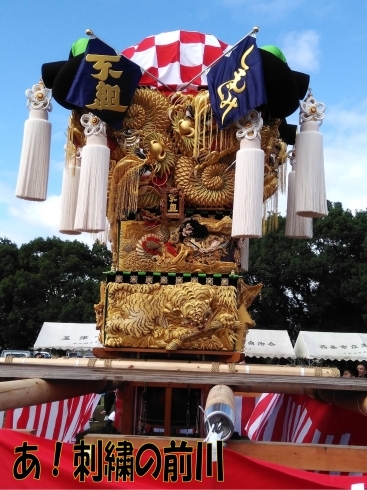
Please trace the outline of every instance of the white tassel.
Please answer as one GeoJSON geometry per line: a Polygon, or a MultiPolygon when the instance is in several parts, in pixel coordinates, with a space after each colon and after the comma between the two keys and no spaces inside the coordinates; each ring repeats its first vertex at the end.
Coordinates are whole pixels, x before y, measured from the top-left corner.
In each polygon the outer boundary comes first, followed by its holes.
{"type": "Polygon", "coordinates": [[[79,185],[80,177],[80,169],[81,159],[80,150],[77,150],[76,154],[71,156],[72,161],[68,161],[68,155],[66,164],[64,168],[63,177],[61,201],[60,232],[65,234],[74,235],[82,234],[74,228],[79,185]]]}
{"type": "Polygon", "coordinates": [[[308,239],[312,238],[313,234],[313,222],[312,218],[308,218],[297,215],[295,211],[295,191],[296,165],[294,159],[292,165],[292,170],[288,176],[288,185],[287,208],[286,223],[285,232],[285,236],[292,238],[299,238],[308,239]]]}
{"type": "Polygon", "coordinates": [[[310,92],[306,100],[301,103],[300,121],[301,125],[301,132],[297,134],[296,138],[297,158],[297,171],[295,177],[295,207],[296,213],[300,216],[312,218],[326,216],[328,213],[327,208],[325,182],[323,150],[323,139],[322,134],[318,131],[324,117],[324,104],[317,103],[310,92]]]}
{"type": "Polygon", "coordinates": [[[240,149],[237,153],[236,160],[235,183],[233,208],[232,237],[244,237],[257,238],[262,236],[263,186],[264,188],[264,153],[261,148],[260,135],[260,130],[262,126],[262,120],[259,114],[254,110],[246,116],[244,125],[237,123],[239,129],[236,134],[237,137],[240,141],[240,149]]]}
{"type": "Polygon", "coordinates": [[[76,230],[94,233],[106,230],[106,216],[107,194],[110,153],[107,143],[105,124],[94,115],[90,113],[82,116],[81,122],[85,128],[85,134],[87,138],[86,146],[82,149],[81,171],[74,229],[76,230]]]}
{"type": "Polygon", "coordinates": [[[240,255],[240,267],[241,271],[248,271],[249,265],[249,238],[239,239],[240,255]]]}
{"type": "Polygon", "coordinates": [[[28,99],[27,106],[30,111],[29,118],[25,123],[24,128],[23,142],[16,191],[16,197],[27,200],[36,201],[45,201],[47,194],[50,154],[51,128],[51,124],[48,120],[48,111],[52,111],[51,98],[51,90],[45,88],[41,82],[25,92],[28,99]]]}

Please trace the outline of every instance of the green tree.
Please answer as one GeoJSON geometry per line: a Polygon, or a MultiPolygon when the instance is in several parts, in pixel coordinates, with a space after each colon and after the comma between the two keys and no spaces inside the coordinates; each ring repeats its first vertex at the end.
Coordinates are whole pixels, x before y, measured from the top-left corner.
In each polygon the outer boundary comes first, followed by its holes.
{"type": "Polygon", "coordinates": [[[367,211],[358,211],[354,214],[349,210],[343,210],[342,203],[328,203],[329,215],[323,218],[315,220],[314,233],[312,244],[319,263],[319,275],[316,279],[318,283],[317,291],[309,307],[312,320],[312,327],[317,330],[337,331],[366,332],[367,326],[367,211]]]}
{"type": "MultiPolygon", "coordinates": [[[[110,253],[104,245],[96,243],[91,249],[86,245],[78,241],[63,241],[54,237],[45,239],[38,238],[20,247],[17,254],[17,261],[13,260],[13,270],[0,280],[0,304],[5,304],[3,315],[7,320],[0,325],[0,333],[6,347],[19,348],[27,348],[33,345],[44,322],[91,322],[95,321],[93,306],[98,300],[99,284],[103,277],[103,272],[109,269],[110,261],[110,253]]],[[[0,243],[0,267],[3,244],[0,243]]],[[[10,244],[6,244],[9,253],[10,244]]]]}
{"type": "Polygon", "coordinates": [[[16,270],[18,266],[18,246],[6,238],[0,238],[0,281],[9,276],[13,274],[14,270],[16,270]]]}
{"type": "Polygon", "coordinates": [[[328,208],[329,212],[328,216],[314,220],[314,234],[312,240],[298,240],[285,237],[285,218],[279,216],[279,229],[265,235],[262,239],[250,241],[250,251],[249,270],[244,279],[251,284],[261,282],[265,285],[261,295],[254,303],[252,314],[259,328],[288,329],[294,335],[298,329],[326,331],[366,331],[367,323],[367,304],[366,300],[367,282],[367,211],[359,211],[354,214],[347,210],[343,210],[341,203],[329,203],[328,208]]]}
{"type": "Polygon", "coordinates": [[[19,253],[17,245],[6,238],[0,238],[0,349],[4,348],[5,341],[2,332],[7,331],[9,326],[8,321],[8,316],[12,309],[13,303],[13,297],[11,283],[11,279],[9,282],[7,279],[12,277],[18,268],[19,260],[19,253]]]}
{"type": "Polygon", "coordinates": [[[291,331],[297,324],[304,324],[308,316],[308,306],[314,289],[313,272],[317,266],[311,244],[305,240],[290,239],[285,236],[285,218],[279,215],[279,226],[277,230],[270,231],[260,239],[250,240],[249,270],[243,279],[250,284],[263,283],[263,288],[261,294],[254,302],[251,312],[258,328],[271,329],[287,329],[291,331]]]}

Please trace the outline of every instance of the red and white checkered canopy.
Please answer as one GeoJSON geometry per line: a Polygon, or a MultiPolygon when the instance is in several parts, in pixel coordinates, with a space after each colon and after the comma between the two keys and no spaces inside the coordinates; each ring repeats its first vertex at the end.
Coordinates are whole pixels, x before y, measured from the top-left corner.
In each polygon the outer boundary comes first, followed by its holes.
{"type": "MultiPolygon", "coordinates": [[[[230,46],[211,35],[198,32],[177,30],[148,37],[138,44],[123,50],[122,54],[137,64],[157,78],[164,84],[176,90],[194,79],[190,87],[196,86],[207,85],[206,73],[199,74],[224,53],[230,46]]],[[[139,84],[165,88],[147,73],[144,73],[139,84]]]]}

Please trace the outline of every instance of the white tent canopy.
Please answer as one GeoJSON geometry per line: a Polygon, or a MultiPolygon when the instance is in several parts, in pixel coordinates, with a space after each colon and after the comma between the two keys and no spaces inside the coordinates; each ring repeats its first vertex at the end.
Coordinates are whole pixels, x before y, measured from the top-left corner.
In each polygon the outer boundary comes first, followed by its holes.
{"type": "Polygon", "coordinates": [[[288,334],[286,330],[268,330],[250,329],[247,334],[245,345],[245,355],[250,357],[279,358],[290,358],[294,359],[296,357],[288,334]]]}
{"type": "Polygon", "coordinates": [[[51,348],[69,350],[91,349],[95,347],[102,347],[98,340],[98,336],[99,332],[96,329],[96,324],[94,323],[87,324],[83,323],[61,323],[45,322],[42,327],[34,346],[34,349],[38,349],[51,348]]]}
{"type": "Polygon", "coordinates": [[[301,358],[312,359],[348,360],[356,360],[361,361],[367,358],[367,334],[355,333],[318,332],[300,331],[294,349],[297,357],[301,358]]]}

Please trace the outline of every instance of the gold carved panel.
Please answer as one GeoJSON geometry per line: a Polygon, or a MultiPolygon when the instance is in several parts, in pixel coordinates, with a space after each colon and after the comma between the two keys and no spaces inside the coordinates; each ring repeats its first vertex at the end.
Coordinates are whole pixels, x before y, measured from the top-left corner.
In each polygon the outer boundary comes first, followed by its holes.
{"type": "Polygon", "coordinates": [[[230,286],[211,286],[194,283],[187,283],[176,285],[114,283],[107,283],[107,300],[104,329],[102,338],[105,346],[114,347],[125,347],[156,348],[170,350],[184,349],[207,350],[235,350],[237,338],[242,338],[246,323],[240,320],[238,312],[237,295],[236,287],[230,286]]]}
{"type": "Polygon", "coordinates": [[[230,247],[232,220],[228,217],[219,220],[197,216],[180,220],[173,220],[157,219],[157,221],[121,221],[120,223],[117,270],[138,271],[187,272],[219,273],[226,274],[237,271],[236,263],[228,258],[228,252],[230,247]]]}

